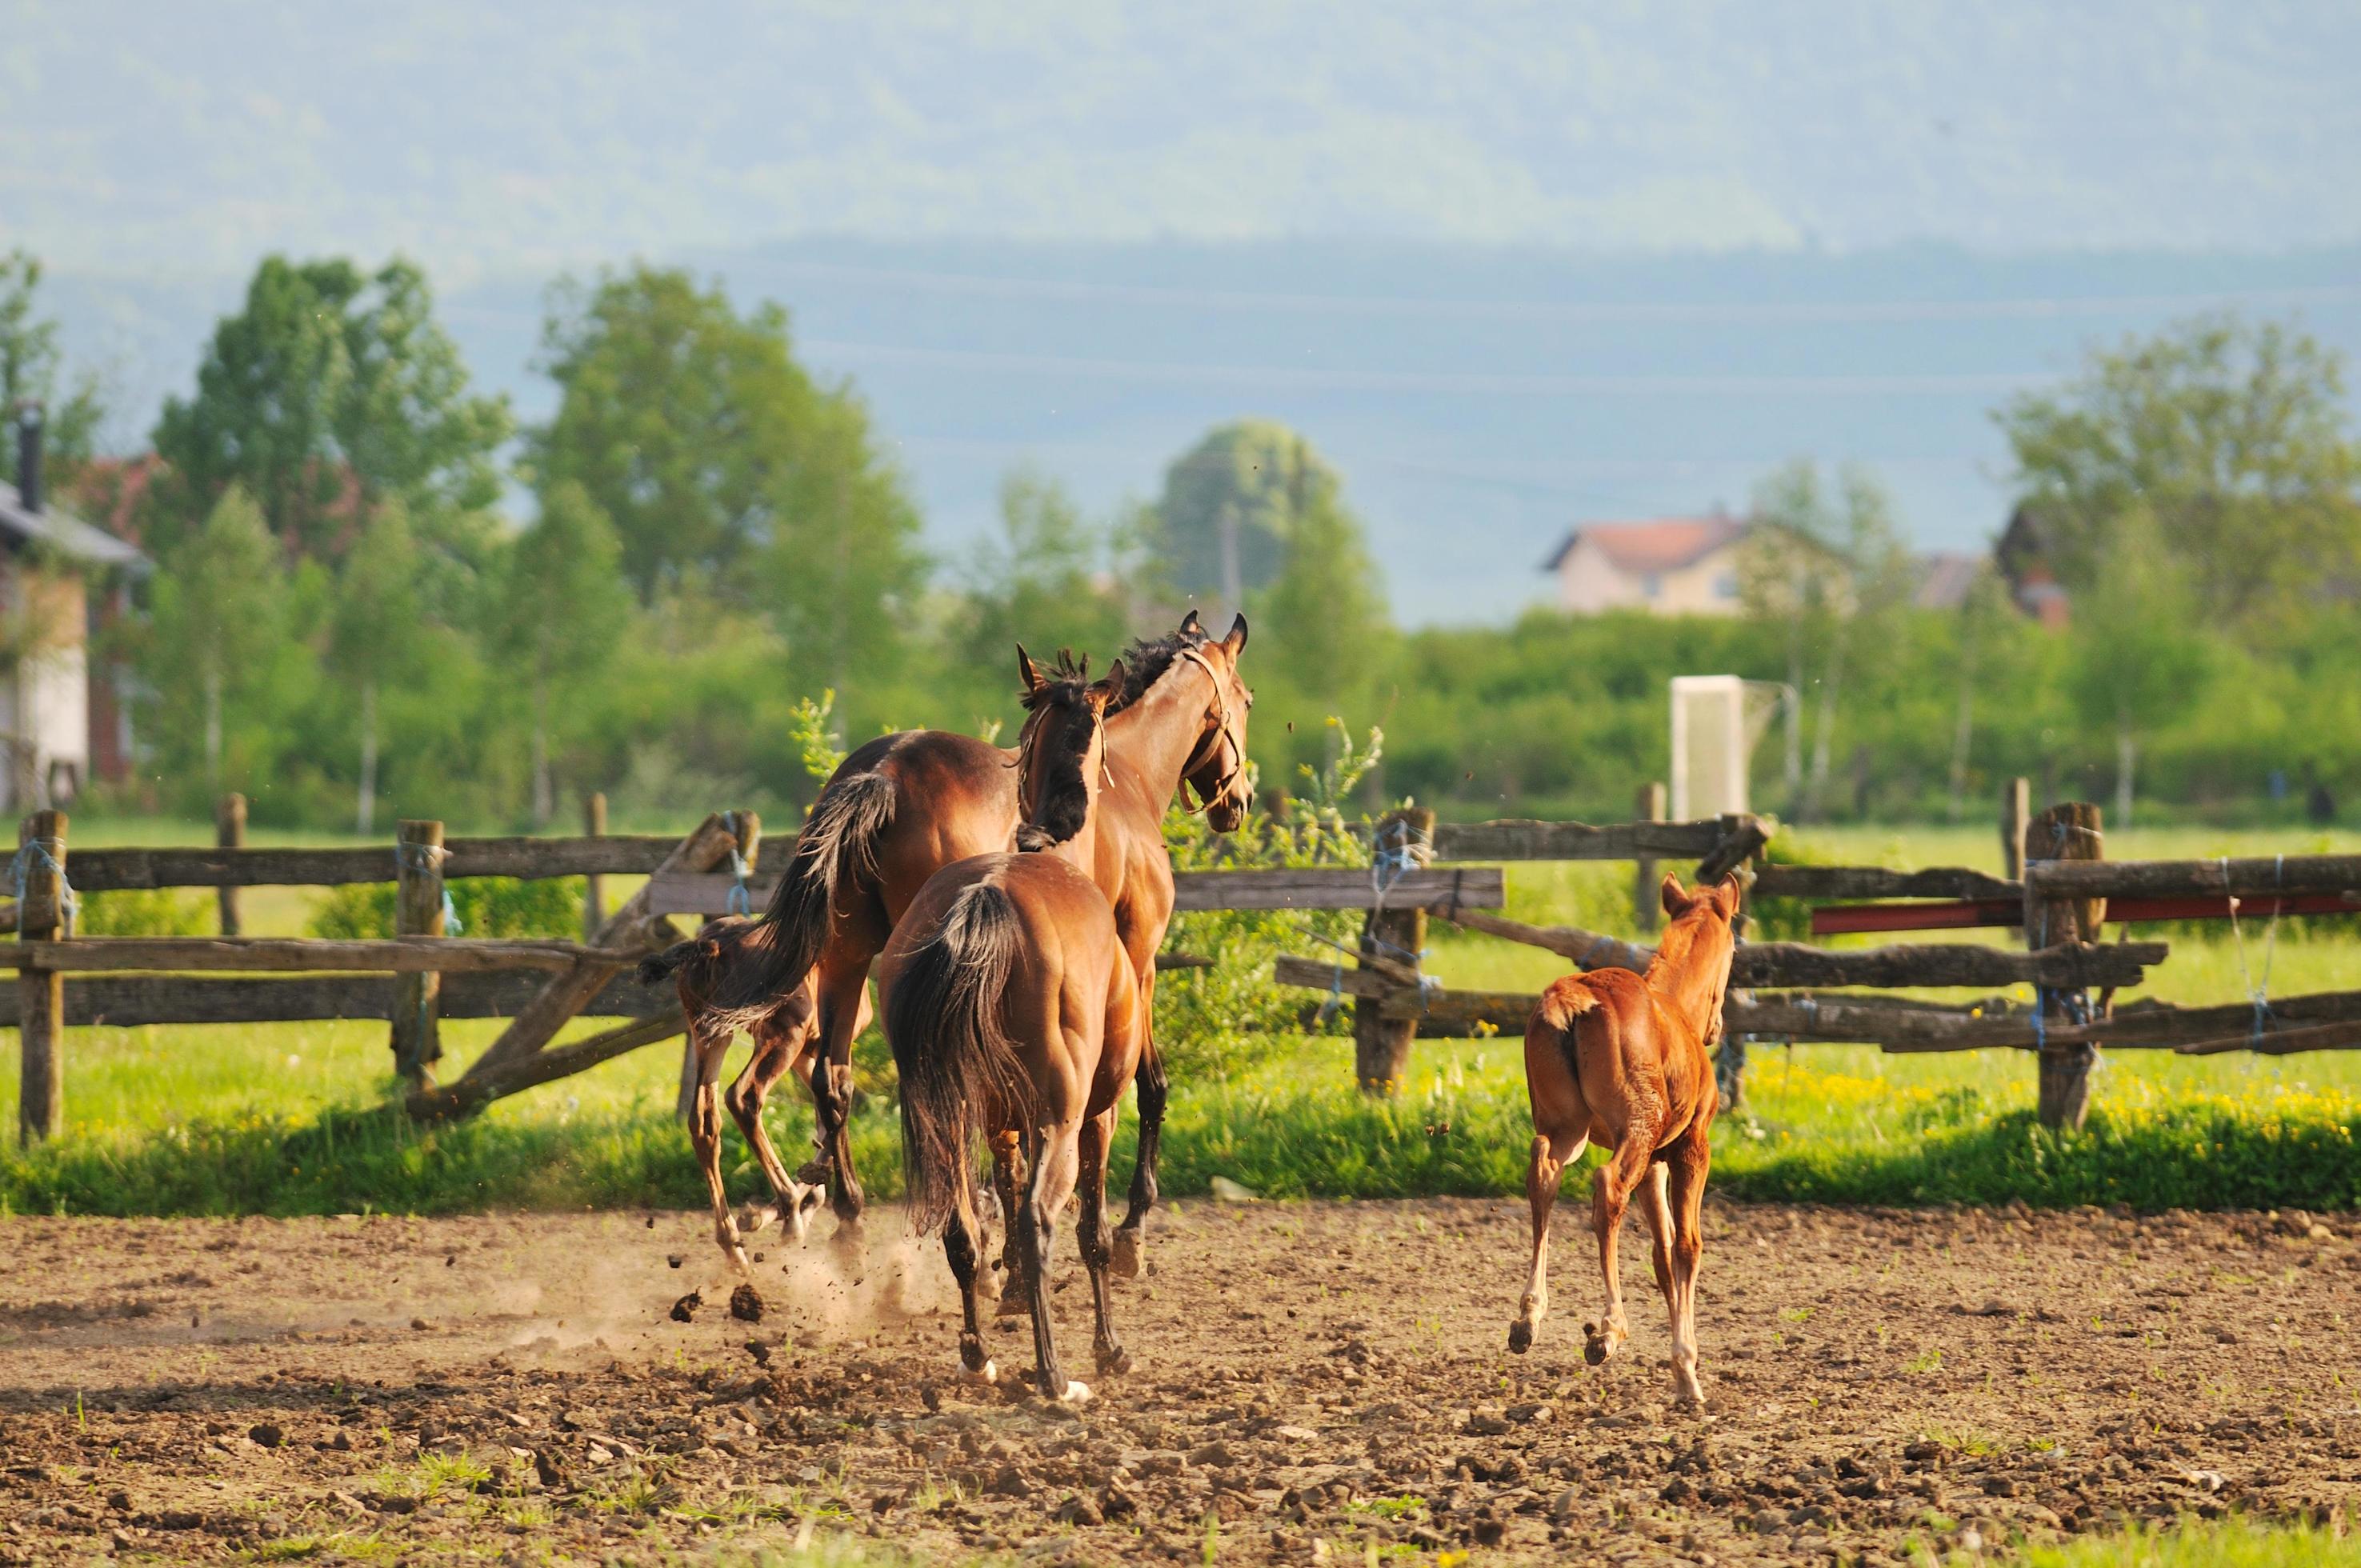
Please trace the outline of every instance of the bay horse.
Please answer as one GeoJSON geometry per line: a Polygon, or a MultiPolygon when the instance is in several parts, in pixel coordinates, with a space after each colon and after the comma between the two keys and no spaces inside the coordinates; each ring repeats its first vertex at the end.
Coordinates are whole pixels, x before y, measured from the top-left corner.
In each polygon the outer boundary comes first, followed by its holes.
{"type": "Polygon", "coordinates": [[[1708,1133],[1719,1099],[1708,1047],[1720,1037],[1742,887],[1736,876],[1690,894],[1668,875],[1662,887],[1662,904],[1670,919],[1644,974],[1607,968],[1561,978],[1543,992],[1529,1020],[1524,1063],[1535,1130],[1527,1182],[1532,1230],[1530,1281],[1508,1338],[1511,1352],[1527,1352],[1549,1304],[1546,1276],[1549,1224],[1564,1169],[1594,1140],[1615,1152],[1593,1175],[1592,1214],[1607,1300],[1601,1319],[1586,1324],[1585,1360],[1595,1365],[1606,1362],[1629,1337],[1618,1271],[1618,1239],[1627,1202],[1645,1178],[1653,1273],[1671,1316],[1675,1392],[1682,1404],[1701,1404],[1695,1328],[1695,1284],[1701,1256],[1700,1207],[1709,1164],[1708,1133]]]}
{"type": "Polygon", "coordinates": [[[1113,1249],[1104,1214],[1105,1166],[1123,1098],[1146,1052],[1145,1001],[1107,898],[1093,872],[1098,846],[1090,823],[1108,775],[1104,716],[1124,686],[1120,662],[1099,685],[1086,685],[1071,665],[1045,679],[1019,649],[1028,718],[1018,746],[1025,817],[1015,837],[1019,850],[969,857],[939,870],[916,894],[875,966],[885,1030],[898,1069],[910,1213],[918,1230],[942,1229],[947,1257],[961,1292],[961,1362],[970,1375],[990,1382],[997,1369],[983,1349],[978,1307],[984,1241],[974,1193],[974,1148],[988,1140],[1005,1192],[1011,1239],[1033,1321],[1038,1389],[1045,1398],[1076,1404],[1091,1397],[1088,1386],[1062,1376],[1054,1349],[1047,1272],[1059,1214],[1081,1187],[1080,1248],[1093,1285],[1097,1368],[1116,1373],[1131,1365],[1111,1326],[1108,1283],[1113,1249]]]}
{"type": "MultiPolygon", "coordinates": [[[[642,985],[673,980],[686,1018],[696,1065],[696,1087],[688,1124],[691,1141],[708,1189],[718,1243],[741,1273],[749,1272],[740,1231],[732,1219],[720,1169],[720,1123],[715,1087],[735,1033],[718,1021],[714,999],[732,969],[756,961],[775,934],[746,916],[725,916],[707,921],[697,935],[642,961],[636,970],[642,985]]],[[[750,1027],[754,1055],[722,1099],[754,1154],[774,1193],[773,1214],[800,1242],[825,1193],[811,1165],[791,1176],[768,1135],[762,1115],[763,1098],[780,1075],[808,1068],[818,1010],[814,986],[808,978],[750,1027]]],[[[864,991],[854,1033],[866,1026],[871,1013],[864,991]]]]}
{"type": "MultiPolygon", "coordinates": [[[[754,1057],[741,1079],[756,1108],[794,1060],[810,1060],[809,1080],[832,1207],[842,1223],[857,1223],[864,1201],[852,1163],[846,1124],[851,1084],[850,1061],[870,968],[920,889],[940,868],[971,856],[1008,850],[1020,816],[1016,753],[955,731],[922,730],[885,735],[857,749],[840,765],[816,801],[761,923],[774,933],[750,962],[732,967],[713,1001],[719,1027],[752,1029],[810,975],[814,979],[819,1047],[807,1056],[799,1041],[754,1057]]],[[[1132,645],[1104,713],[1104,774],[1093,819],[1092,874],[1111,905],[1141,995],[1145,1057],[1137,1082],[1142,1127],[1126,1214],[1115,1238],[1116,1272],[1137,1274],[1146,1216],[1155,1202],[1159,1136],[1169,1085],[1151,1035],[1154,962],[1171,917],[1174,883],[1161,827],[1166,806],[1187,783],[1215,831],[1234,831],[1251,806],[1246,729],[1253,698],[1236,669],[1249,635],[1243,615],[1222,639],[1212,638],[1191,609],[1172,634],[1132,645]]],[[[790,1195],[775,1190],[774,1206],[744,1215],[749,1230],[783,1216],[790,1195]]]]}

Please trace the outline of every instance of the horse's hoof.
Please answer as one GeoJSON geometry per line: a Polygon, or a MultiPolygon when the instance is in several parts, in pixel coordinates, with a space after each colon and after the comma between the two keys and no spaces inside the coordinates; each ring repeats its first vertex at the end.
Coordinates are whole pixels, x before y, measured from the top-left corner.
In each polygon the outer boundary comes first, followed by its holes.
{"type": "Polygon", "coordinates": [[[1096,1354],[1097,1368],[1102,1375],[1116,1375],[1128,1374],[1133,1368],[1133,1359],[1129,1353],[1118,1348],[1111,1353],[1103,1347],[1096,1354]]]}
{"type": "Polygon", "coordinates": [[[1071,1406],[1082,1405],[1093,1398],[1093,1392],[1088,1386],[1077,1380],[1068,1379],[1063,1389],[1057,1397],[1057,1403],[1071,1406]]]}
{"type": "Polygon", "coordinates": [[[1142,1272],[1143,1234],[1138,1229],[1127,1227],[1115,1230],[1113,1235],[1108,1269],[1115,1277],[1137,1278],[1142,1272]]]}
{"type": "Polygon", "coordinates": [[[996,1364],[987,1357],[978,1367],[962,1367],[961,1376],[969,1381],[983,1385],[996,1384],[997,1372],[996,1364]]]}
{"type": "Polygon", "coordinates": [[[1531,1322],[1521,1320],[1512,1323],[1509,1331],[1508,1346],[1511,1353],[1521,1354],[1529,1351],[1534,1340],[1534,1327],[1531,1322]]]}
{"type": "Polygon", "coordinates": [[[1602,1329],[1598,1323],[1585,1323],[1586,1342],[1584,1353],[1586,1362],[1593,1366],[1602,1365],[1610,1357],[1621,1337],[1610,1329],[1602,1329]]]}
{"type": "Polygon", "coordinates": [[[761,1232],[780,1216],[775,1205],[749,1203],[741,1212],[736,1221],[741,1235],[749,1235],[761,1232]]]}

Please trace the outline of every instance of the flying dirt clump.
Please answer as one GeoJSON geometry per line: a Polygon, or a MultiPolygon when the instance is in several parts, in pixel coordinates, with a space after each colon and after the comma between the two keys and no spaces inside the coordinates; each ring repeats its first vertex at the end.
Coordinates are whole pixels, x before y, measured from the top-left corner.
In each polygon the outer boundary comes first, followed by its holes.
{"type": "Polygon", "coordinates": [[[729,1304],[730,1314],[734,1319],[752,1323],[761,1322],[764,1315],[765,1306],[763,1299],[751,1284],[741,1283],[732,1290],[729,1304]]]}

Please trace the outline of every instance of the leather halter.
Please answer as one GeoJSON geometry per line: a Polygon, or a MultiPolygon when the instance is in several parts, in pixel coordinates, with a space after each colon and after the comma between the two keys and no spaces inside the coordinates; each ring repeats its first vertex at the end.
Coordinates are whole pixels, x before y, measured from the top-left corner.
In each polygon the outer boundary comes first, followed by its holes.
{"type": "MultiPolygon", "coordinates": [[[[1243,744],[1236,736],[1226,683],[1220,673],[1197,647],[1181,649],[1178,657],[1197,664],[1206,672],[1213,683],[1215,699],[1221,716],[1217,740],[1229,742],[1232,751],[1234,765],[1230,775],[1224,779],[1215,796],[1202,797],[1196,806],[1187,808],[1191,815],[1208,810],[1213,799],[1228,793],[1229,787],[1245,767],[1246,756],[1243,744]]],[[[1187,775],[1192,771],[1184,763],[1181,781],[1185,790],[1193,789],[1187,775]]]]}

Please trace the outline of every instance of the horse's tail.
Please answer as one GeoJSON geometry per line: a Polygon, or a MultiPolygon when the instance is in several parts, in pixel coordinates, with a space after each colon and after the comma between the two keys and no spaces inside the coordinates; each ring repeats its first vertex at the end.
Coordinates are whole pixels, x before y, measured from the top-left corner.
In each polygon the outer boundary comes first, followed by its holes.
{"type": "Polygon", "coordinates": [[[1553,1034],[1569,1069],[1579,1077],[1580,1068],[1576,1048],[1577,1020],[1598,1010],[1602,1004],[1601,997],[1579,975],[1564,977],[1547,988],[1534,1009],[1531,1027],[1545,1029],[1553,1034]]]}
{"type": "Polygon", "coordinates": [[[636,967],[636,976],[642,985],[653,985],[672,978],[697,953],[699,944],[697,938],[688,938],[676,943],[660,952],[642,959],[636,967]]]}
{"type": "Polygon", "coordinates": [[[716,990],[714,1019],[734,1029],[752,1029],[771,1013],[810,970],[827,939],[835,894],[847,883],[875,878],[877,839],[893,820],[896,789],[890,776],[872,771],[832,781],[815,802],[765,913],[766,940],[752,948],[749,961],[729,967],[716,990]]]}
{"type": "Polygon", "coordinates": [[[936,933],[911,951],[895,980],[884,1023],[899,1074],[908,1201],[915,1225],[931,1231],[955,1212],[973,1236],[976,1233],[971,1152],[991,1103],[1021,1106],[1027,1095],[1023,1068],[999,1021],[1002,1003],[1022,938],[1016,909],[1005,888],[979,881],[956,894],[936,933]]]}

